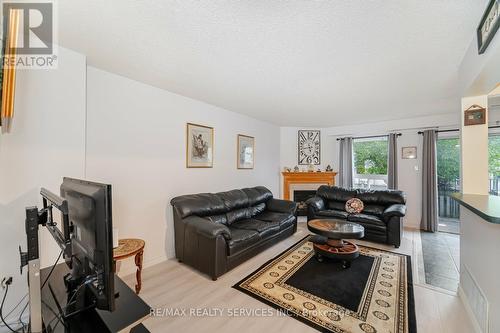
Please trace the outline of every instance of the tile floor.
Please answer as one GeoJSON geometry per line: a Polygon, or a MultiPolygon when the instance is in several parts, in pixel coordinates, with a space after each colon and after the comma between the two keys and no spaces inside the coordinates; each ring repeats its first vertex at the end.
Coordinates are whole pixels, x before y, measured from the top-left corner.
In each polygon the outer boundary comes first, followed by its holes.
{"type": "Polygon", "coordinates": [[[425,283],[435,287],[441,288],[456,293],[459,281],[459,270],[460,266],[459,257],[460,250],[459,235],[441,232],[433,233],[420,231],[422,251],[425,279],[425,283]]]}

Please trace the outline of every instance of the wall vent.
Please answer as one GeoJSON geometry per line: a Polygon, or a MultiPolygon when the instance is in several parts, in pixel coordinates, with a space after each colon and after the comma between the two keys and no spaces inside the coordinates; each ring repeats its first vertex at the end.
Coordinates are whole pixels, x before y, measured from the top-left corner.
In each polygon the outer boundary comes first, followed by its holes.
{"type": "Polygon", "coordinates": [[[470,308],[482,333],[488,333],[488,302],[484,294],[470,273],[466,266],[462,266],[461,273],[462,271],[460,284],[468,302],[470,308]]]}

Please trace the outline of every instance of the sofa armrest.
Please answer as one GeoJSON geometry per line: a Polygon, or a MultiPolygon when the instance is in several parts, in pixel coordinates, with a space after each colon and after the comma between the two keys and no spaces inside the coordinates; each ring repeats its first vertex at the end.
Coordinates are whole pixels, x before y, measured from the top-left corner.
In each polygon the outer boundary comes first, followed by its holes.
{"type": "Polygon", "coordinates": [[[388,219],[394,216],[400,217],[400,218],[405,216],[406,212],[406,206],[402,204],[393,204],[384,210],[383,214],[383,218],[388,219]]]}
{"type": "Polygon", "coordinates": [[[231,233],[229,228],[223,224],[215,223],[209,220],[196,216],[190,216],[184,219],[187,228],[191,228],[195,230],[199,234],[207,238],[215,238],[221,234],[225,239],[231,239],[231,233]]]}
{"type": "Polygon", "coordinates": [[[292,201],[284,200],[272,198],[266,202],[266,207],[268,210],[280,213],[288,213],[294,215],[296,214],[297,207],[297,203],[296,203],[292,201]]]}
{"type": "Polygon", "coordinates": [[[307,200],[306,203],[309,208],[316,212],[321,211],[325,209],[325,205],[324,200],[320,197],[312,197],[307,200]]]}

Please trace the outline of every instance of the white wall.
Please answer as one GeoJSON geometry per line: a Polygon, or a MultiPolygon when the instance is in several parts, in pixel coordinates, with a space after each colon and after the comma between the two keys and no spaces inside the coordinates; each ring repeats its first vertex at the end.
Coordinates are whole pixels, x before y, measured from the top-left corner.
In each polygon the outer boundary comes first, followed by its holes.
{"type": "Polygon", "coordinates": [[[174,255],[174,237],[172,211],[169,201],[174,196],[191,193],[222,191],[249,186],[263,185],[269,188],[275,195],[279,195],[279,127],[231,112],[116,75],[88,66],[87,81],[87,155],[86,178],[109,183],[113,185],[113,222],[120,230],[120,237],[138,237],[146,240],[145,263],[154,263],[174,255]],[[185,165],[186,143],[186,122],[191,122],[215,127],[214,167],[207,169],[187,169],[185,165]],[[236,139],[238,133],[254,136],[256,141],[255,170],[236,170],[236,139]]]}
{"type": "MultiPolygon", "coordinates": [[[[24,210],[26,206],[41,205],[39,192],[42,186],[58,194],[62,177],[67,176],[111,183],[113,187],[113,210],[114,224],[120,228],[120,237],[138,237],[146,239],[145,266],[174,256],[172,209],[168,203],[173,196],[191,193],[221,191],[248,186],[264,185],[279,196],[279,128],[275,126],[93,68],[88,68],[88,78],[85,56],[60,47],[58,70],[18,71],[15,111],[16,113],[11,134],[0,136],[0,220],[2,224],[0,262],[0,278],[13,275],[14,279],[5,308],[9,309],[27,292],[26,275],[20,277],[17,247],[20,243],[25,250],[24,210]],[[185,169],[185,130],[186,122],[205,124],[215,127],[215,146],[214,169],[185,169]],[[236,170],[236,136],[239,132],[256,138],[256,161],[254,170],[236,170]]],[[[60,251],[51,236],[42,228],[40,244],[42,267],[51,266],[60,251]]],[[[133,263],[129,262],[122,267],[122,274],[129,272],[133,263]]]]}
{"type": "MultiPolygon", "coordinates": [[[[19,264],[18,245],[22,245],[24,252],[26,248],[24,223],[26,206],[40,205],[40,187],[45,187],[58,194],[62,176],[83,177],[84,165],[85,93],[85,56],[60,47],[59,52],[59,67],[54,70],[17,70],[15,105],[15,116],[12,128],[12,134],[0,135],[0,221],[1,225],[0,242],[2,249],[0,253],[0,279],[5,276],[14,276],[14,282],[10,290],[5,309],[9,309],[27,292],[26,277],[26,268],[23,276],[19,276],[19,264]]],[[[41,266],[51,265],[57,257],[59,250],[48,231],[41,231],[41,266]]]]}
{"type": "Polygon", "coordinates": [[[488,155],[488,112],[486,112],[487,119],[485,124],[481,125],[464,126],[464,118],[463,114],[471,105],[476,104],[487,108],[487,95],[462,98],[461,143],[462,169],[462,192],[469,194],[488,194],[489,190],[488,155]]]}
{"type": "MultiPolygon", "coordinates": [[[[421,129],[433,127],[450,128],[459,128],[460,120],[457,114],[445,114],[433,116],[398,120],[358,125],[321,128],[322,152],[321,168],[324,169],[329,164],[333,167],[334,171],[338,171],[339,159],[339,146],[336,138],[340,136],[361,136],[385,134],[395,131],[403,133],[398,139],[398,162],[399,188],[407,193],[407,213],[404,225],[417,228],[420,226],[421,213],[422,181],[421,176],[422,137],[416,133],[421,129]],[[417,146],[418,159],[413,160],[401,159],[401,148],[406,146],[417,146]]],[[[295,128],[287,127],[280,130],[281,150],[280,163],[281,167],[294,167],[297,163],[297,131],[304,128],[295,128]]]]}
{"type": "MultiPolygon", "coordinates": [[[[462,206],[460,210],[460,222],[461,226],[460,247],[460,262],[461,268],[459,294],[462,300],[468,308],[474,308],[477,304],[474,299],[467,299],[462,291],[473,294],[469,284],[464,284],[465,271],[468,271],[486,297],[489,307],[489,333],[500,332],[500,289],[498,285],[498,277],[500,273],[500,269],[496,262],[500,253],[498,245],[498,241],[500,237],[500,225],[488,222],[483,219],[468,209],[462,206]]],[[[471,314],[471,321],[475,321],[474,316],[471,314]]]]}
{"type": "Polygon", "coordinates": [[[458,70],[457,81],[461,96],[475,96],[488,94],[499,81],[500,65],[500,39],[498,35],[494,37],[486,50],[482,55],[478,54],[477,39],[473,33],[470,44],[458,70]]]}

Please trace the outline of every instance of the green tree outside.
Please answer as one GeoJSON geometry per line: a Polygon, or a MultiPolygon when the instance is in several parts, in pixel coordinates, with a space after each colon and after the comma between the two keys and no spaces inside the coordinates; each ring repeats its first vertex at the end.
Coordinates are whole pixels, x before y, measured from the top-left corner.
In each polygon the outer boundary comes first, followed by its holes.
{"type": "Polygon", "coordinates": [[[357,174],[383,175],[387,175],[388,151],[388,144],[387,140],[358,141],[353,141],[354,167],[357,174]]]}
{"type": "Polygon", "coordinates": [[[438,188],[445,190],[455,189],[455,185],[457,184],[460,177],[460,143],[458,138],[451,138],[449,139],[441,139],[437,140],[437,164],[438,188]]]}
{"type": "Polygon", "coordinates": [[[493,178],[500,177],[500,135],[491,135],[489,138],[489,172],[490,174],[493,178]]]}

